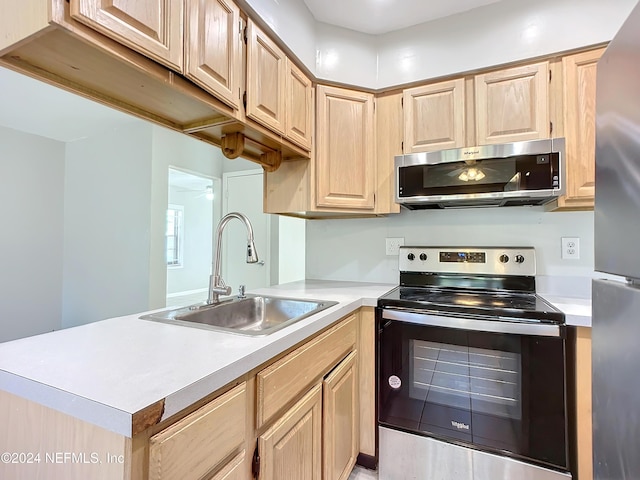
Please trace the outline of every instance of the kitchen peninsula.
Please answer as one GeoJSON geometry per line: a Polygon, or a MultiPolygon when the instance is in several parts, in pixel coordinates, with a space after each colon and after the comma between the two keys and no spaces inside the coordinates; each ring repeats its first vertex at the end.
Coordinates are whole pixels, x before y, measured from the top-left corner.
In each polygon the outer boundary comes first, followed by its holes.
{"type": "MultiPolygon", "coordinates": [[[[260,434],[275,416],[266,413],[254,423],[256,406],[269,391],[258,393],[254,379],[256,373],[311,344],[315,338],[330,338],[333,331],[340,329],[335,338],[344,337],[351,322],[355,327],[354,347],[343,348],[338,356],[352,350],[358,352],[360,414],[374,415],[365,404],[373,405],[373,309],[378,298],[394,285],[308,280],[258,290],[261,294],[297,298],[331,300],[338,304],[268,336],[252,337],[142,320],[136,314],[0,344],[0,395],[2,424],[10,426],[0,438],[0,452],[40,453],[41,463],[1,463],[0,470],[4,477],[34,476],[36,471],[46,472],[48,478],[156,478],[149,464],[149,439],[222,395],[234,399],[240,384],[247,404],[241,411],[251,433],[246,436],[243,428],[238,446],[205,471],[221,469],[241,451],[246,452],[238,464],[247,479],[255,440],[253,432],[260,434]],[[87,462],[45,463],[45,454],[58,451],[86,455],[87,462]],[[91,454],[97,454],[100,460],[110,455],[124,462],[91,464],[91,454]]],[[[587,307],[574,304],[572,299],[553,298],[561,310],[580,313],[567,315],[568,324],[588,325],[587,307]]],[[[360,447],[371,442],[374,428],[375,417],[360,418],[360,447]]],[[[323,363],[321,351],[300,369],[313,371],[315,363],[323,363]]]]}

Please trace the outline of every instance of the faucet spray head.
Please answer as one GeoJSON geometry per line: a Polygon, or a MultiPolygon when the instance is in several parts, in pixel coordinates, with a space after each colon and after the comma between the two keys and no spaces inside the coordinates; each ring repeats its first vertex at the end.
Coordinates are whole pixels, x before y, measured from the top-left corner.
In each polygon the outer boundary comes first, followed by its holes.
{"type": "Polygon", "coordinates": [[[253,239],[249,239],[251,240],[248,240],[246,262],[249,263],[257,263],[258,261],[258,257],[255,245],[253,239]]]}

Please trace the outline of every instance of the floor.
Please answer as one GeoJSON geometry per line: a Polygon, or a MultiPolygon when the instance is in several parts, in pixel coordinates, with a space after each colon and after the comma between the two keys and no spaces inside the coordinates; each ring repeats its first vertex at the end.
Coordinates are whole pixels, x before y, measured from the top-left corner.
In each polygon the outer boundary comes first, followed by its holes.
{"type": "Polygon", "coordinates": [[[372,471],[356,465],[353,470],[348,480],[378,480],[378,476],[377,471],[372,471]]]}

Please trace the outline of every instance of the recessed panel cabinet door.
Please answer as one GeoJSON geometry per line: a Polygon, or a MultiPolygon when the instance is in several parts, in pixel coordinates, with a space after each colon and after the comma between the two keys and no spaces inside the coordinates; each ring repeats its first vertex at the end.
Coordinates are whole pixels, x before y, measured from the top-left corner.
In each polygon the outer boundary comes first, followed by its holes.
{"type": "Polygon", "coordinates": [[[133,49],[181,73],[183,64],[183,0],[70,0],[70,11],[73,18],[83,23],[133,49]]]}
{"type": "Polygon", "coordinates": [[[286,101],[287,105],[286,126],[286,135],[291,140],[307,150],[310,150],[312,137],[311,130],[313,109],[312,94],[312,84],[308,77],[287,58],[286,89],[286,101]]]}
{"type": "Polygon", "coordinates": [[[281,134],[285,134],[285,112],[286,56],[270,38],[263,32],[249,19],[247,26],[247,98],[246,115],[281,134]]]}
{"type": "Polygon", "coordinates": [[[264,480],[320,480],[321,476],[322,405],[322,385],[318,384],[313,388],[258,439],[258,446],[260,458],[260,468],[259,479],[264,480]]]}
{"type": "Polygon", "coordinates": [[[593,208],[595,192],[595,140],[596,86],[596,63],[605,49],[598,49],[562,58],[564,86],[564,123],[566,142],[566,195],[559,199],[559,206],[567,208],[593,208]]]}
{"type": "Polygon", "coordinates": [[[464,78],[403,90],[404,123],[405,127],[404,150],[406,154],[454,148],[460,148],[465,146],[465,111],[464,78]]]}
{"type": "Polygon", "coordinates": [[[475,79],[476,107],[476,126],[477,144],[482,145],[548,138],[550,134],[549,113],[549,66],[547,62],[530,65],[477,75],[475,79]]]}
{"type": "Polygon", "coordinates": [[[333,207],[355,209],[373,209],[375,205],[374,197],[375,179],[375,160],[373,110],[374,99],[372,94],[345,89],[325,86],[317,86],[316,180],[317,205],[323,207],[333,207]]]}
{"type": "Polygon", "coordinates": [[[353,351],[345,358],[323,382],[323,480],[347,480],[356,462],[359,450],[359,425],[357,357],[357,352],[353,351]]]}
{"type": "Polygon", "coordinates": [[[239,8],[231,0],[187,0],[186,6],[187,18],[187,33],[186,76],[230,106],[236,109],[240,108],[240,89],[242,66],[242,61],[240,41],[240,23],[239,8]]]}

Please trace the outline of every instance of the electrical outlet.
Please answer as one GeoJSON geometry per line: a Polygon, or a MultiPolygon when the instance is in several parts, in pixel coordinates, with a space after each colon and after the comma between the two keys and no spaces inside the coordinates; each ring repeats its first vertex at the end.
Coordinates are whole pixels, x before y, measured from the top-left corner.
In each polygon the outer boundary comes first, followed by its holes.
{"type": "Polygon", "coordinates": [[[561,259],[580,259],[580,239],[576,237],[562,237],[561,240],[562,250],[561,259]]]}
{"type": "Polygon", "coordinates": [[[399,247],[404,246],[404,237],[394,237],[392,238],[386,238],[386,255],[388,256],[399,255],[399,247]]]}

